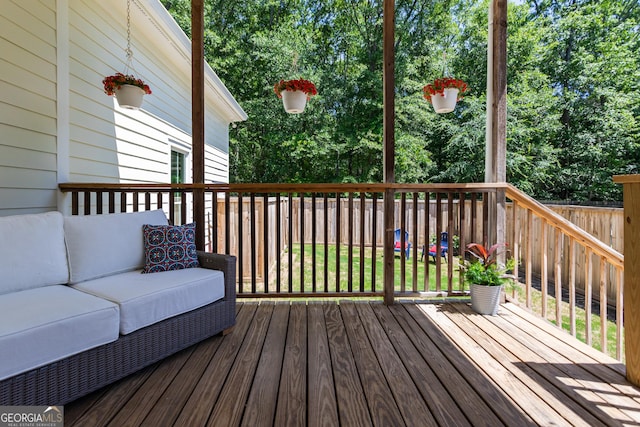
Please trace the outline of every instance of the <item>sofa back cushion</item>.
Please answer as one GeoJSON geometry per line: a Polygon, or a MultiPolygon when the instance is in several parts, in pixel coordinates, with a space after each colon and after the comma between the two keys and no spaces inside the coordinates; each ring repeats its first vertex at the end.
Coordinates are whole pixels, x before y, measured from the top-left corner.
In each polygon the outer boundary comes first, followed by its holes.
{"type": "Polygon", "coordinates": [[[162,210],[140,212],[81,216],[69,216],[64,218],[64,229],[69,261],[70,283],[75,284],[88,280],[142,268],[144,264],[143,224],[167,225],[168,221],[162,210]]]}
{"type": "Polygon", "coordinates": [[[17,215],[0,218],[0,294],[4,294],[24,290],[67,283],[69,276],[65,246],[63,224],[63,216],[58,212],[47,212],[49,213],[17,215]]]}

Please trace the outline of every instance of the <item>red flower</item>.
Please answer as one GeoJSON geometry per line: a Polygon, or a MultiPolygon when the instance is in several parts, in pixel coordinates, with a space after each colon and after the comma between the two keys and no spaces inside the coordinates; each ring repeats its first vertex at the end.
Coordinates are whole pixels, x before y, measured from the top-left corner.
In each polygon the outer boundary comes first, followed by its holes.
{"type": "Polygon", "coordinates": [[[436,79],[431,83],[423,87],[424,98],[430,102],[431,102],[431,97],[438,94],[443,95],[446,88],[455,88],[459,89],[457,100],[463,99],[463,95],[468,89],[467,84],[462,80],[451,77],[444,77],[442,78],[436,79]]]}
{"type": "Polygon", "coordinates": [[[117,73],[114,75],[105,77],[102,82],[104,86],[104,90],[107,95],[114,95],[119,86],[126,85],[131,85],[139,87],[144,90],[145,94],[151,94],[152,92],[149,86],[145,84],[143,80],[135,78],[133,75],[125,75],[121,73],[117,73]]]}
{"type": "Polygon", "coordinates": [[[282,96],[282,91],[294,91],[299,90],[307,94],[307,98],[311,98],[310,97],[318,94],[317,90],[315,86],[311,81],[303,79],[299,79],[297,80],[281,80],[274,85],[274,91],[279,98],[283,97],[282,96]]]}

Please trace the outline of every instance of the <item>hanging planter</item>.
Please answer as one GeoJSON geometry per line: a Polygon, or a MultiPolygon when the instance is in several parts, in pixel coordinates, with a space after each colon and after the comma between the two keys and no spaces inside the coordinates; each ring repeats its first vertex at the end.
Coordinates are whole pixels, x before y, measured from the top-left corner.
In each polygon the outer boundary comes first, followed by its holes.
{"type": "Polygon", "coordinates": [[[144,94],[152,94],[151,88],[140,79],[135,78],[133,75],[126,75],[121,73],[117,73],[114,75],[105,77],[103,80],[104,90],[107,95],[115,95],[116,98],[120,107],[128,109],[139,109],[142,104],[144,94]]]}
{"type": "Polygon", "coordinates": [[[462,99],[463,95],[468,89],[467,84],[462,80],[451,77],[445,77],[443,78],[435,79],[433,82],[423,87],[424,98],[432,104],[435,112],[440,114],[452,112],[455,108],[458,101],[462,99]]]}
{"type": "Polygon", "coordinates": [[[299,79],[295,80],[281,80],[274,85],[274,91],[278,97],[283,99],[284,108],[287,113],[294,114],[298,114],[303,112],[307,101],[312,96],[317,95],[317,90],[315,86],[311,81],[303,79],[299,79]]]}
{"type": "Polygon", "coordinates": [[[116,98],[120,107],[127,109],[139,109],[142,104],[144,95],[152,93],[150,87],[141,79],[127,73],[130,67],[133,71],[133,52],[131,49],[131,30],[130,7],[131,0],[127,0],[127,46],[125,50],[127,59],[125,72],[105,77],[102,82],[104,87],[104,92],[110,96],[114,95],[116,98]]]}
{"type": "Polygon", "coordinates": [[[307,99],[307,94],[300,90],[292,91],[286,90],[281,94],[285,111],[292,114],[298,114],[303,112],[306,105],[307,99]]]}

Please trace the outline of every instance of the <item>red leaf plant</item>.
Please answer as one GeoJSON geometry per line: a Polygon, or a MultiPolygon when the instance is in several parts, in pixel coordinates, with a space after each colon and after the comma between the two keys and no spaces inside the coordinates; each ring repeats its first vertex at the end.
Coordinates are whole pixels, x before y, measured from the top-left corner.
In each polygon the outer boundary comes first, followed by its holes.
{"type": "Polygon", "coordinates": [[[506,247],[509,245],[505,243],[497,243],[493,245],[488,249],[484,246],[478,243],[469,243],[466,248],[469,253],[477,259],[480,263],[486,267],[496,263],[496,257],[495,257],[497,249],[501,247],[506,247]]]}
{"type": "Polygon", "coordinates": [[[145,84],[143,80],[136,78],[132,75],[126,75],[121,73],[117,73],[114,75],[108,76],[103,79],[104,91],[108,96],[115,95],[116,90],[123,85],[131,85],[136,86],[142,89],[147,94],[151,94],[152,92],[149,86],[145,84]]]}
{"type": "Polygon", "coordinates": [[[424,98],[431,103],[432,102],[431,97],[439,94],[443,96],[445,88],[456,88],[459,90],[457,98],[458,101],[462,99],[464,93],[468,91],[468,87],[466,83],[462,80],[451,77],[445,77],[436,79],[431,83],[423,87],[424,98]]]}
{"type": "Polygon", "coordinates": [[[295,91],[299,90],[307,94],[307,100],[312,96],[317,95],[317,90],[315,85],[311,81],[303,79],[295,79],[293,80],[281,80],[274,85],[274,91],[279,98],[282,98],[282,91],[295,91]]]}

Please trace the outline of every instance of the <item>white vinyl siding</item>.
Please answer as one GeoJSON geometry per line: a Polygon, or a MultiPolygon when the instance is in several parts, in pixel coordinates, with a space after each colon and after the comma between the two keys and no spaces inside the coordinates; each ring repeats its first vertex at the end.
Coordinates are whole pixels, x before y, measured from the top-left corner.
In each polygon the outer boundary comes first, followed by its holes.
{"type": "MultiPolygon", "coordinates": [[[[121,109],[116,100],[103,92],[102,79],[117,72],[126,72],[126,0],[4,0],[0,9],[0,191],[0,215],[57,210],[69,212],[69,196],[61,197],[57,188],[58,182],[107,182],[111,183],[170,182],[171,141],[177,141],[189,149],[191,145],[191,65],[189,41],[157,0],[131,0],[131,47],[134,53],[133,69],[128,74],[135,74],[151,86],[153,94],[145,96],[142,108],[138,111],[121,109]]],[[[228,123],[246,119],[246,115],[214,73],[207,69],[205,104],[205,182],[228,182],[228,123]]],[[[191,182],[191,164],[187,164],[187,182],[191,182]]]]}
{"type": "Polygon", "coordinates": [[[56,173],[56,20],[54,0],[44,0],[35,2],[3,1],[0,19],[0,126],[0,215],[5,215],[55,210],[57,182],[56,173]]]}

